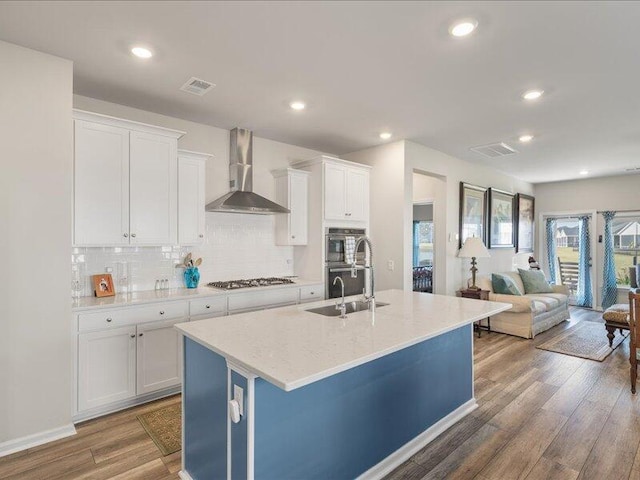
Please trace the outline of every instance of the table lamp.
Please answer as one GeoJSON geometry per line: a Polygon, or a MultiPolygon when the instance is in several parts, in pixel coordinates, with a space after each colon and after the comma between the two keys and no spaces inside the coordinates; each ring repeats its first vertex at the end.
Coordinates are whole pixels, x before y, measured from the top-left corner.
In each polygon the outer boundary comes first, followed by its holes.
{"type": "Polygon", "coordinates": [[[464,258],[471,258],[472,285],[468,288],[471,290],[479,290],[480,288],[476,286],[476,274],[477,270],[476,263],[476,258],[489,258],[490,256],[489,252],[480,238],[476,237],[469,237],[465,242],[458,254],[459,257],[464,258]]]}

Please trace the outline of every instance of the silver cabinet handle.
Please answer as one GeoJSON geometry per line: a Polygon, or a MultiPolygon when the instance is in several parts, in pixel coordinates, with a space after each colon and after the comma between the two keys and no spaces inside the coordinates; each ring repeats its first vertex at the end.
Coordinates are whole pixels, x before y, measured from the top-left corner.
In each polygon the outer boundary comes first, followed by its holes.
{"type": "Polygon", "coordinates": [[[312,291],[311,290],[310,295],[314,295],[316,293],[312,291]]]}
{"type": "Polygon", "coordinates": [[[295,235],[292,235],[292,239],[295,239],[296,238],[295,235]]]}
{"type": "Polygon", "coordinates": [[[137,236],[135,235],[137,234],[133,233],[132,232],[131,237],[135,237],[134,238],[137,236]]]}
{"type": "Polygon", "coordinates": [[[351,213],[345,213],[345,216],[351,216],[351,213]]]}
{"type": "Polygon", "coordinates": [[[142,337],[143,335],[143,333],[139,333],[139,337],[142,337]]]}
{"type": "Polygon", "coordinates": [[[131,338],[135,338],[136,335],[135,334],[131,334],[130,337],[131,338]]]}
{"type": "Polygon", "coordinates": [[[111,321],[112,323],[112,318],[108,317],[110,318],[106,318],[106,321],[110,323],[111,321]]]}
{"type": "Polygon", "coordinates": [[[203,238],[205,236],[203,234],[199,234],[199,238],[203,238]]]}
{"type": "Polygon", "coordinates": [[[160,311],[159,313],[160,315],[164,315],[165,312],[164,311],[160,311]]]}
{"type": "Polygon", "coordinates": [[[206,309],[210,309],[210,305],[205,305],[205,307],[206,309]]]}
{"type": "Polygon", "coordinates": [[[123,236],[124,238],[128,238],[129,234],[128,236],[128,233],[124,233],[123,236]]]}

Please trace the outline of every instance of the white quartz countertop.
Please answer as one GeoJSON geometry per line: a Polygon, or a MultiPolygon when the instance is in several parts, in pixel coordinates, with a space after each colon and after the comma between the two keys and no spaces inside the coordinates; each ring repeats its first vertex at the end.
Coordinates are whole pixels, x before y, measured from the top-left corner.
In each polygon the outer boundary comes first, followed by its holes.
{"type": "Polygon", "coordinates": [[[181,288],[166,290],[156,290],[136,292],[130,294],[118,295],[110,297],[81,297],[77,299],[72,299],[72,311],[75,312],[105,308],[113,308],[122,307],[167,301],[187,300],[202,297],[210,297],[222,295],[229,295],[244,294],[286,288],[298,288],[304,286],[311,285],[322,284],[322,281],[296,278],[291,278],[295,283],[291,284],[246,288],[230,290],[224,290],[206,286],[206,283],[201,283],[199,287],[194,289],[181,288]]]}
{"type": "Polygon", "coordinates": [[[378,307],[374,313],[367,311],[347,314],[349,318],[329,317],[306,311],[311,308],[335,304],[335,299],[293,306],[178,324],[176,328],[189,338],[225,357],[229,362],[245,369],[287,391],[301,387],[384,356],[465,325],[511,308],[511,304],[397,290],[376,292],[376,300],[390,305],[378,307]]]}

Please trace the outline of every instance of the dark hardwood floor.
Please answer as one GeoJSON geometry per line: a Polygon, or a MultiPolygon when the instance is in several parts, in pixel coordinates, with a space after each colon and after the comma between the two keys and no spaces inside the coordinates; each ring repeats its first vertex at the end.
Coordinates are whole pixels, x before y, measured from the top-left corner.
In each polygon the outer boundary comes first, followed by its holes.
{"type": "MultiPolygon", "coordinates": [[[[572,319],[536,337],[534,341],[493,333],[475,339],[476,395],[480,408],[452,427],[391,474],[388,479],[525,479],[530,480],[553,479],[571,480],[640,479],[640,395],[631,396],[628,375],[628,340],[601,363],[536,349],[535,345],[543,342],[579,321],[600,321],[600,313],[573,308],[572,319]]],[[[77,435],[0,459],[0,479],[44,480],[65,479],[72,480],[83,479],[154,480],[177,479],[181,461],[179,452],[164,458],[136,419],[139,413],[180,401],[176,396],[77,425],[77,435]]]]}

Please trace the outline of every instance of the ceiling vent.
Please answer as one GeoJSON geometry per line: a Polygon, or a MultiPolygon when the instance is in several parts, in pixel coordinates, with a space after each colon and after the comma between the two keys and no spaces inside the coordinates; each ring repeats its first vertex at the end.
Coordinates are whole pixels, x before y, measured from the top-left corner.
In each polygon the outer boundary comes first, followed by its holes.
{"type": "Polygon", "coordinates": [[[472,147],[469,149],[484,156],[491,158],[499,157],[513,154],[518,153],[517,150],[503,142],[496,143],[482,146],[472,147]]]}
{"type": "Polygon", "coordinates": [[[215,84],[206,81],[195,77],[191,77],[180,89],[181,90],[195,95],[202,96],[215,87],[215,84]]]}

